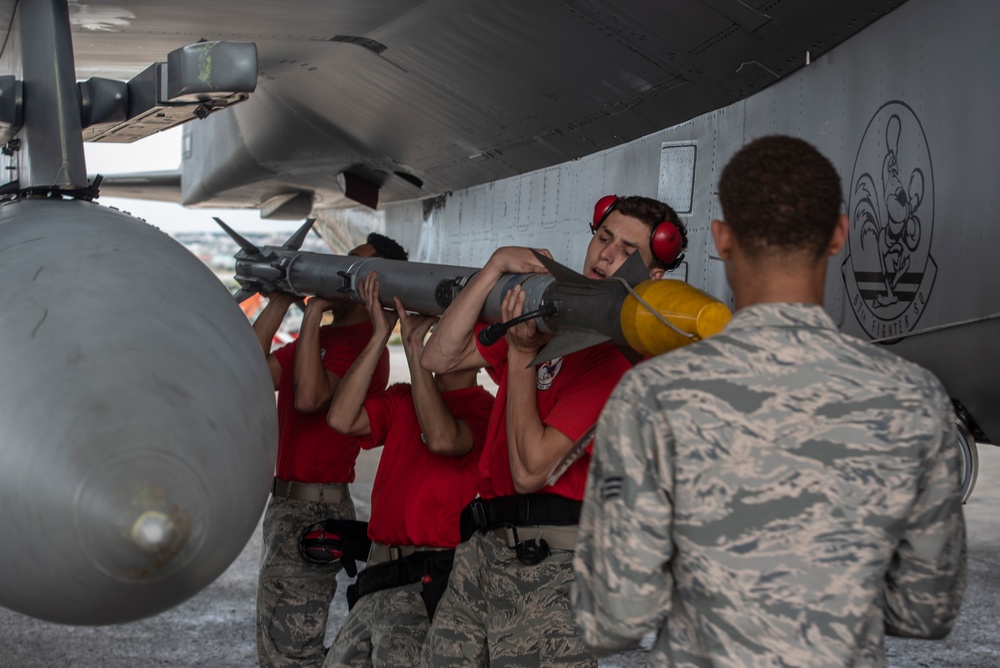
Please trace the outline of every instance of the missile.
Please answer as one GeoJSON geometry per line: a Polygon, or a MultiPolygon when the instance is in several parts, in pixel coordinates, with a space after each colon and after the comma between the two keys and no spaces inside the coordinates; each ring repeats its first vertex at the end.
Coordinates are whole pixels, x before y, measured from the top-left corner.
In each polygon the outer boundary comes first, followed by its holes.
{"type": "Polygon", "coordinates": [[[17,5],[22,58],[23,108],[6,117],[0,109],[0,131],[19,136],[4,148],[17,177],[0,191],[0,339],[5,347],[0,362],[0,522],[0,605],[50,622],[95,625],[125,622],[153,615],[184,601],[212,582],[240,554],[256,527],[268,495],[277,450],[277,424],[273,388],[258,341],[228,291],[198,259],[164,233],[132,217],[94,203],[98,183],[87,183],[82,144],[80,100],[75,81],[66,0],[31,0],[17,5]]]}
{"type": "Polygon", "coordinates": [[[241,302],[255,294],[282,291],[304,296],[316,295],[328,299],[361,301],[357,289],[372,271],[378,271],[383,295],[382,304],[393,308],[392,295],[397,295],[408,310],[428,315],[440,315],[478,269],[474,268],[325,254],[298,251],[314,221],[308,219],[283,245],[258,248],[216,217],[215,221],[241,248],[236,254],[235,278],[241,287],[236,294],[236,301],[241,302]]]}
{"type": "MultiPolygon", "coordinates": [[[[536,364],[609,340],[647,356],[660,354],[721,331],[732,315],[728,307],[709,295],[679,280],[650,280],[639,254],[633,254],[609,280],[595,280],[584,276],[539,253],[535,254],[548,273],[504,274],[489,294],[480,317],[491,325],[479,335],[481,343],[499,340],[511,323],[502,322],[501,305],[504,295],[517,284],[525,291],[524,319],[535,318],[539,331],[554,336],[532,363],[536,364]]],[[[407,310],[439,317],[478,269],[467,267],[312,253],[298,250],[313,221],[308,221],[283,245],[258,248],[216,217],[216,221],[241,246],[236,257],[236,279],[241,287],[236,299],[243,300],[259,292],[284,291],[304,296],[315,295],[328,299],[361,301],[357,289],[373,270],[379,275],[381,305],[393,309],[396,296],[407,310]]]]}

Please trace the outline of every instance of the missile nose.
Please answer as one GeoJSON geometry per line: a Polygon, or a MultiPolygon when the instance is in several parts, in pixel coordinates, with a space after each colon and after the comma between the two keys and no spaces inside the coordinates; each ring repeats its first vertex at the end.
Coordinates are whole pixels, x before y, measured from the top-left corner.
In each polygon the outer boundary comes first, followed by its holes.
{"type": "Polygon", "coordinates": [[[148,552],[157,552],[168,551],[172,552],[171,545],[176,543],[181,533],[171,518],[158,511],[146,511],[137,519],[132,528],[131,537],[134,543],[141,549],[148,552]]]}
{"type": "Polygon", "coordinates": [[[125,583],[144,584],[159,581],[178,572],[194,559],[204,544],[210,520],[206,510],[210,505],[201,477],[193,468],[174,455],[160,451],[140,450],[120,454],[92,472],[81,483],[74,502],[74,517],[78,542],[95,568],[109,576],[125,583]]]}
{"type": "Polygon", "coordinates": [[[731,311],[715,298],[688,284],[674,279],[649,280],[637,286],[636,291],[644,300],[682,332],[695,337],[688,338],[661,323],[656,316],[631,295],[626,299],[621,310],[621,324],[626,340],[633,349],[646,355],[658,355],[697,340],[706,338],[722,331],[732,316],[731,311]]]}

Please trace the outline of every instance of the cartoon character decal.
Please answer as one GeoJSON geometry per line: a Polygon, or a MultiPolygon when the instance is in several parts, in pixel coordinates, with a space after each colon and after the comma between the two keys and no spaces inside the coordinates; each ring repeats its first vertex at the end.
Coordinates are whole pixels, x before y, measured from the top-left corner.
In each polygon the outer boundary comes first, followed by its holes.
{"type": "Polygon", "coordinates": [[[543,363],[538,366],[536,372],[536,388],[540,391],[547,390],[552,384],[555,378],[560,372],[562,367],[563,357],[558,357],[543,363]]]}
{"type": "Polygon", "coordinates": [[[936,265],[929,252],[934,219],[933,174],[927,141],[917,116],[905,103],[894,101],[882,106],[871,119],[859,147],[849,190],[848,214],[851,222],[848,244],[849,253],[842,266],[842,273],[851,307],[865,332],[872,338],[892,337],[912,330],[925,309],[934,284],[936,265]]]}

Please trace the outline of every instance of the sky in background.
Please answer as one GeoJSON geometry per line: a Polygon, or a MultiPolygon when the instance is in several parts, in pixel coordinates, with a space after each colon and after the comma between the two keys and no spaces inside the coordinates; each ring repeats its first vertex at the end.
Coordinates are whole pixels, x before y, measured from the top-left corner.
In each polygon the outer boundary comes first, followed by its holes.
{"type": "MultiPolygon", "coordinates": [[[[304,221],[261,221],[258,210],[206,209],[187,209],[178,204],[132,199],[101,197],[96,201],[102,205],[115,207],[138,217],[170,234],[178,232],[220,230],[212,218],[216,215],[236,230],[243,233],[281,231],[293,232],[304,221]]],[[[182,127],[178,126],[143,139],[132,144],[104,143],[84,143],[88,174],[108,174],[177,169],[180,164],[182,127]]]]}

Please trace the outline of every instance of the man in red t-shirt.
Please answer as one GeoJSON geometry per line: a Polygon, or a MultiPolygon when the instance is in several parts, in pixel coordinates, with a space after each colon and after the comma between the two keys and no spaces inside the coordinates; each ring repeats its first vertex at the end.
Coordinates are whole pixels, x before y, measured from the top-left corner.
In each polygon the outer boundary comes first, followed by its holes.
{"type": "MultiPolygon", "coordinates": [[[[256,630],[260,666],[321,666],[325,656],[324,638],[329,606],[336,589],[337,565],[322,565],[306,561],[299,552],[299,539],[304,529],[320,521],[336,518],[353,519],[356,513],[346,485],[354,480],[354,465],[361,446],[357,438],[337,433],[326,424],[326,410],[342,377],[371,338],[372,328],[364,305],[313,298],[307,302],[298,340],[271,354],[271,341],[288,309],[300,297],[286,293],[271,293],[268,305],[255,321],[254,328],[266,356],[277,397],[279,440],[276,476],[263,521],[263,552],[258,583],[256,630]],[[326,310],[333,311],[333,325],[320,326],[326,310]]],[[[406,260],[406,253],[395,241],[378,234],[369,234],[367,242],[351,251],[349,255],[406,260]]],[[[383,348],[369,386],[371,393],[384,389],[388,379],[388,353],[383,348]]]]}
{"type": "MultiPolygon", "coordinates": [[[[487,348],[477,340],[479,313],[501,275],[547,271],[528,248],[499,248],[449,307],[425,349],[421,363],[431,371],[442,372],[485,366],[499,386],[478,475],[479,498],[463,511],[463,541],[457,548],[452,576],[424,645],[422,665],[435,667],[475,665],[485,659],[492,663],[530,658],[548,665],[596,666],[596,659],[577,633],[569,595],[574,576],[572,561],[580,503],[584,494],[589,455],[582,456],[552,486],[545,483],[549,473],[597,419],[608,396],[630,364],[612,344],[603,344],[556,358],[534,368],[529,364],[549,339],[539,334],[533,320],[508,329],[505,340],[487,348]]],[[[587,249],[583,274],[592,280],[610,278],[632,253],[638,252],[653,279],[679,263],[685,237],[683,225],[669,206],[644,197],[608,197],[595,206],[594,236],[587,249]],[[676,252],[670,257],[652,254],[651,241],[659,233],[672,234],[676,252]]],[[[522,315],[525,294],[518,285],[504,296],[501,312],[505,322],[522,315]]]]}
{"type": "Polygon", "coordinates": [[[367,535],[373,542],[366,568],[348,592],[352,607],[327,656],[325,666],[416,666],[437,598],[443,592],[459,537],[459,516],[462,508],[476,497],[476,466],[484,444],[494,396],[477,384],[477,368],[434,376],[419,365],[426,335],[437,318],[407,314],[397,298],[395,315],[386,314],[378,301],[378,277],[373,271],[360,286],[373,328],[371,340],[340,383],[328,413],[329,425],[344,433],[371,437],[370,447],[384,444],[372,492],[372,512],[367,535]],[[395,384],[382,393],[366,396],[367,385],[398,317],[412,383],[395,384]]]}

